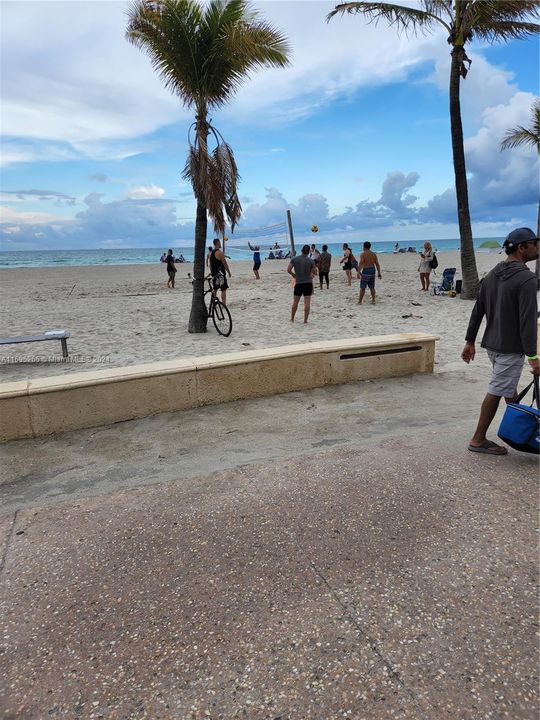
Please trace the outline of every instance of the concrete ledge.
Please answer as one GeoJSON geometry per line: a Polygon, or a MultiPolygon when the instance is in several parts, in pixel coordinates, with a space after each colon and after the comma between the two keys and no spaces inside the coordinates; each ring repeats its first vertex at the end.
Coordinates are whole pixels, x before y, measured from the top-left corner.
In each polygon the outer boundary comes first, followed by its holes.
{"type": "Polygon", "coordinates": [[[436,336],[420,333],[405,333],[297,345],[116,368],[20,382],[0,384],[0,441],[34,437],[65,431],[98,426],[158,414],[253,397],[271,395],[357,380],[399,376],[433,371],[436,336]]]}

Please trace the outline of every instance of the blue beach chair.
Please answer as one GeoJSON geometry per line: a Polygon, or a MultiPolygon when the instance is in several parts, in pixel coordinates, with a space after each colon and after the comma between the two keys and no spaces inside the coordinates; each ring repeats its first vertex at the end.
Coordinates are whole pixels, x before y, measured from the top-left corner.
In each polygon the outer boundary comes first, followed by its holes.
{"type": "Polygon", "coordinates": [[[445,268],[442,275],[442,279],[440,283],[436,284],[432,284],[432,290],[434,295],[443,295],[449,292],[454,289],[454,279],[456,271],[456,268],[445,268]]]}

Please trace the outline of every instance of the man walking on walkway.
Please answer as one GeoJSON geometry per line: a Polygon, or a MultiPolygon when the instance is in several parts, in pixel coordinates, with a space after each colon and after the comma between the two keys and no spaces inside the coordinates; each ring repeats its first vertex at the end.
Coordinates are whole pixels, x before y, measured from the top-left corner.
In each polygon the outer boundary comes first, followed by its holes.
{"type": "Polygon", "coordinates": [[[537,282],[535,274],[524,265],[538,258],[538,238],[530,228],[518,228],[510,233],[503,244],[507,257],[506,261],[499,263],[481,282],[476,303],[473,309],[466,335],[466,342],[461,358],[468,364],[475,358],[475,340],[484,315],[486,319],[486,329],[480,345],[486,349],[493,368],[487,393],[482,404],[478,424],[468,447],[470,451],[494,455],[507,455],[507,449],[487,439],[486,434],[499,406],[501,396],[509,403],[514,400],[526,355],[532,374],[540,374],[540,365],[537,353],[537,282]]]}
{"type": "Polygon", "coordinates": [[[291,322],[294,322],[295,316],[301,296],[304,296],[304,324],[308,323],[308,319],[310,310],[311,296],[313,292],[313,277],[317,271],[315,263],[309,256],[310,248],[307,244],[302,247],[301,255],[292,258],[287,268],[287,272],[295,279],[291,312],[291,322]]]}

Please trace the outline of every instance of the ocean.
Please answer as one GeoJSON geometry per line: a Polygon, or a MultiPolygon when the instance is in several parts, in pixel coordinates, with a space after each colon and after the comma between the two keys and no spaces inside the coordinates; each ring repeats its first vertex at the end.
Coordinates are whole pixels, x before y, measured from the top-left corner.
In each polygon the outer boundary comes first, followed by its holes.
{"type": "MultiPolygon", "coordinates": [[[[161,254],[167,249],[153,248],[98,249],[78,250],[0,251],[0,268],[51,267],[104,265],[147,264],[159,263],[161,254]]],[[[253,253],[245,246],[227,245],[227,255],[231,261],[250,260],[253,253]]],[[[438,251],[450,251],[459,249],[460,242],[458,238],[431,240],[434,249],[438,251]]],[[[378,253],[392,253],[396,242],[374,241],[371,248],[378,253]]],[[[193,260],[193,247],[172,247],[176,258],[182,253],[188,263],[193,260]]],[[[336,256],[342,257],[342,242],[337,243],[327,243],[329,251],[336,256]]],[[[401,250],[412,246],[418,253],[423,245],[423,241],[413,242],[400,242],[401,250]]],[[[488,240],[496,240],[501,246],[504,238],[480,238],[475,241],[475,248],[480,250],[480,245],[488,240]]],[[[361,243],[348,242],[357,257],[361,250],[361,243]]],[[[260,248],[263,261],[267,256],[271,244],[267,243],[260,248]]],[[[313,237],[309,240],[316,242],[319,250],[324,242],[313,237]]],[[[302,243],[297,241],[296,246],[298,251],[302,243]]],[[[285,245],[282,241],[281,248],[287,250],[285,245]]]]}

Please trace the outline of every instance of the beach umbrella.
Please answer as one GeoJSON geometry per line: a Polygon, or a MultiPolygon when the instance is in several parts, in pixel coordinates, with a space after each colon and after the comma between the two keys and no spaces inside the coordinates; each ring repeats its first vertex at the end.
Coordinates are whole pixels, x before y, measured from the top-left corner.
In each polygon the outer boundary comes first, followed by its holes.
{"type": "Polygon", "coordinates": [[[480,248],[500,248],[500,244],[497,241],[493,240],[485,240],[480,246],[480,248]]]}

